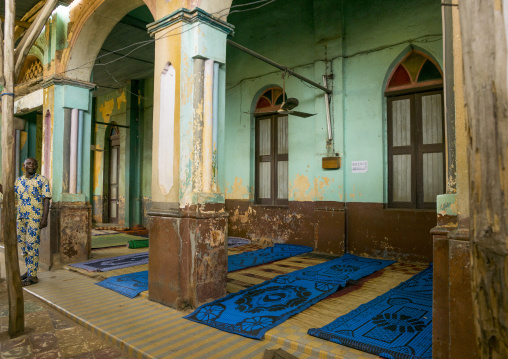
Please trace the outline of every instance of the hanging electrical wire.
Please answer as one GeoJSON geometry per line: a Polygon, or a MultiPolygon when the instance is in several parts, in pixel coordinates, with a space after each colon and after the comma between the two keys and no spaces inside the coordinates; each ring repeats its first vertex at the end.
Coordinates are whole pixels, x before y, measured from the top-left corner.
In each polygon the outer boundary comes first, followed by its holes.
{"type": "MultiPolygon", "coordinates": [[[[179,33],[171,34],[170,33],[179,29],[187,24],[183,24],[176,27],[171,28],[156,39],[145,40],[131,44],[113,51],[115,52],[119,52],[127,49],[133,46],[139,46],[118,58],[109,62],[102,64],[95,64],[96,61],[102,58],[113,55],[111,53],[105,54],[97,57],[93,60],[84,63],[74,68],[59,72],[46,77],[43,79],[49,78],[55,75],[63,75],[75,71],[92,67],[95,65],[104,66],[115,62],[148,45],[168,37],[181,35],[201,25],[199,24],[179,33]],[[87,67],[90,63],[95,63],[91,66],[87,67]]],[[[227,10],[238,7],[242,7],[262,3],[260,6],[248,9],[240,10],[234,10],[238,12],[251,11],[267,5],[276,1],[277,0],[259,0],[243,4],[233,5],[210,14],[210,15],[215,16],[227,10]]],[[[231,14],[231,11],[227,14],[231,14]]]]}

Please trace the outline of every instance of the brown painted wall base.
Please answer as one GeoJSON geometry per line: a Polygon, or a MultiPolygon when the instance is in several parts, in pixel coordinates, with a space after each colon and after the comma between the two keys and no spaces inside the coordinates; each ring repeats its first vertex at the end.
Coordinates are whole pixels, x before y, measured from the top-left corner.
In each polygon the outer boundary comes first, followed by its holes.
{"type": "Polygon", "coordinates": [[[149,299],[169,306],[178,309],[189,307],[195,308],[202,304],[226,296],[227,267],[227,250],[226,246],[227,230],[227,216],[226,212],[218,213],[194,213],[178,211],[170,212],[162,212],[150,211],[149,280],[149,299]]]}
{"type": "Polygon", "coordinates": [[[304,245],[312,247],[315,251],[319,252],[339,255],[344,254],[345,232],[345,212],[344,203],[338,202],[301,202],[291,201],[288,206],[275,206],[255,205],[246,200],[226,200],[226,209],[229,214],[229,235],[234,236],[248,238],[254,241],[277,243],[287,243],[304,245]]]}
{"type": "Polygon", "coordinates": [[[47,270],[57,268],[62,265],[68,263],[86,260],[90,258],[91,250],[91,206],[82,202],[57,202],[51,204],[49,214],[48,226],[41,231],[40,262],[40,266],[47,270]]]}
{"type": "Polygon", "coordinates": [[[433,357],[447,359],[478,358],[473,317],[473,309],[471,283],[470,250],[468,230],[456,230],[456,227],[435,227],[432,231],[434,235],[434,274],[433,297],[433,357]]]}
{"type": "Polygon", "coordinates": [[[347,203],[347,222],[348,252],[359,255],[410,262],[432,262],[432,236],[430,232],[437,222],[436,211],[422,210],[392,209],[385,209],[382,203],[347,203]]]}
{"type": "Polygon", "coordinates": [[[342,255],[345,251],[345,239],[347,235],[347,251],[355,254],[388,259],[417,262],[432,262],[432,238],[430,231],[436,224],[436,212],[425,210],[405,210],[385,209],[382,203],[354,203],[330,202],[300,202],[290,201],[288,206],[269,206],[255,205],[246,200],[226,200],[226,209],[230,215],[229,220],[229,235],[248,238],[258,241],[267,241],[307,245],[313,247],[318,252],[342,255]]]}

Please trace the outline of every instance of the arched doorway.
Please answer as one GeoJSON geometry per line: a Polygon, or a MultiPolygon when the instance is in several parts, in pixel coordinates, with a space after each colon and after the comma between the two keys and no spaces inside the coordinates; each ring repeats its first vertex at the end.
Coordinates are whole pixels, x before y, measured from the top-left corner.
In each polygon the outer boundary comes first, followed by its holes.
{"type": "Polygon", "coordinates": [[[431,209],[436,208],[436,196],[445,192],[445,145],[443,103],[443,83],[442,72],[438,64],[423,52],[412,50],[400,62],[393,71],[384,90],[387,101],[388,166],[388,205],[392,208],[431,209]]]}
{"type": "Polygon", "coordinates": [[[255,149],[256,153],[256,177],[255,194],[256,202],[261,204],[276,205],[288,205],[288,115],[276,113],[284,101],[283,90],[279,87],[274,87],[265,91],[259,98],[257,102],[255,111],[256,133],[255,149]]]}
{"type": "Polygon", "coordinates": [[[147,6],[141,6],[131,11],[117,23],[100,48],[99,54],[93,66],[91,78],[97,86],[92,93],[93,100],[92,121],[95,125],[92,130],[95,148],[93,171],[93,219],[98,228],[105,224],[114,224],[108,227],[126,228],[138,225],[146,226],[146,207],[150,205],[151,198],[150,177],[152,165],[151,159],[152,145],[151,146],[153,113],[152,107],[154,82],[154,43],[146,32],[146,25],[154,20],[147,6]],[[134,43],[145,44],[135,50],[128,45],[134,43]]]}

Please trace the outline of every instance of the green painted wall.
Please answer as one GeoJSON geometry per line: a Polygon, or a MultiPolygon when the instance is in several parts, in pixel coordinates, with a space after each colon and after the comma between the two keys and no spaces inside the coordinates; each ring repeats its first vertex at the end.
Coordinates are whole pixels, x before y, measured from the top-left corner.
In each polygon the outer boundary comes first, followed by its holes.
{"type": "Polygon", "coordinates": [[[401,53],[409,51],[411,44],[425,51],[436,59],[442,67],[441,13],[439,1],[409,1],[395,0],[380,2],[372,0],[349,2],[345,10],[347,40],[345,44],[346,52],[350,57],[345,61],[346,73],[344,84],[346,91],[345,101],[346,121],[344,130],[347,155],[344,165],[347,201],[370,202],[387,202],[386,105],[383,95],[386,79],[392,69],[391,65],[401,53]],[[351,174],[351,161],[367,160],[369,165],[368,174],[351,174]],[[372,9],[363,13],[362,9],[372,9]],[[381,47],[379,51],[370,51],[381,47]]]}
{"type": "MultiPolygon", "coordinates": [[[[384,92],[385,81],[396,59],[412,45],[431,54],[442,66],[442,47],[440,2],[436,0],[395,0],[381,1],[369,0],[347,1],[317,0],[294,0],[290,2],[275,2],[257,10],[254,17],[250,12],[231,14],[227,20],[236,27],[233,40],[319,83],[325,73],[335,76],[329,83],[333,88],[331,107],[335,152],[339,152],[342,158],[342,168],[338,170],[322,170],[321,160],[326,154],[327,127],[323,92],[312,88],[292,76],[286,80],[286,91],[289,97],[296,97],[301,102],[297,110],[318,114],[307,119],[289,116],[289,199],[301,201],[331,201],[384,202],[386,197],[386,114],[384,92]],[[351,174],[351,161],[368,160],[369,169],[366,174],[351,174]]],[[[227,47],[226,137],[226,199],[253,199],[254,177],[254,118],[251,114],[258,96],[267,88],[275,85],[282,86],[281,71],[235,49],[227,47]]],[[[247,1],[234,1],[234,6],[247,1]]]]}
{"type": "Polygon", "coordinates": [[[38,174],[41,170],[40,166],[41,162],[41,152],[42,140],[40,135],[41,127],[41,115],[36,112],[38,111],[33,111],[19,117],[25,120],[25,130],[25,134],[22,133],[22,145],[20,156],[20,166],[26,158],[31,157],[35,158],[39,164],[38,174]]]}
{"type": "Polygon", "coordinates": [[[43,64],[47,65],[55,60],[57,51],[63,50],[68,46],[67,41],[67,29],[69,21],[69,7],[59,6],[52,14],[47,25],[37,41],[37,45],[45,47],[44,52],[43,64]]]}
{"type": "Polygon", "coordinates": [[[89,168],[91,159],[90,151],[85,150],[90,148],[91,130],[91,95],[88,89],[65,85],[54,85],[53,127],[52,142],[52,198],[53,202],[57,202],[62,201],[66,202],[91,201],[90,184],[91,178],[90,173],[85,169],[89,168]],[[84,115],[83,136],[82,189],[81,194],[69,194],[64,192],[63,175],[64,177],[64,153],[69,151],[64,138],[65,118],[65,111],[72,108],[82,109],[84,115]]]}
{"type": "Polygon", "coordinates": [[[142,168],[141,177],[141,194],[143,206],[143,224],[147,226],[147,211],[149,208],[151,201],[152,164],[152,160],[153,116],[153,100],[154,80],[153,77],[143,80],[142,94],[143,98],[140,98],[142,105],[142,110],[140,118],[142,122],[140,128],[142,141],[141,156],[142,160],[141,164],[142,168]]]}

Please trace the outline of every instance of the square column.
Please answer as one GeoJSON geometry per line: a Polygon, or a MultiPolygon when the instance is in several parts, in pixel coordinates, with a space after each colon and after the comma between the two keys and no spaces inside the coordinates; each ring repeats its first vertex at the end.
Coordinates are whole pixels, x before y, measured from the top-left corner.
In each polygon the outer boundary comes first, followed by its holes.
{"type": "Polygon", "coordinates": [[[434,280],[433,289],[433,322],[432,351],[435,358],[470,358],[479,357],[474,328],[474,311],[472,287],[470,232],[469,227],[470,214],[469,201],[469,173],[467,157],[467,145],[469,138],[467,131],[465,109],[461,37],[458,7],[442,6],[443,32],[445,110],[447,145],[447,193],[437,196],[437,226],[432,229],[433,239],[434,280]]]}
{"type": "Polygon", "coordinates": [[[44,94],[43,111],[43,135],[41,173],[49,180],[52,192],[52,196],[47,227],[41,231],[40,262],[42,267],[46,269],[56,268],[66,263],[89,259],[91,251],[90,161],[91,101],[91,95],[90,90],[96,85],[59,77],[53,77],[43,83],[44,94]]]}
{"type": "Polygon", "coordinates": [[[152,208],[150,212],[149,285],[149,299],[177,308],[194,307],[226,295],[227,257],[227,214],[224,209],[224,187],[221,165],[223,154],[225,111],[225,74],[226,38],[232,31],[232,26],[197,8],[193,10],[181,9],[149,25],[148,30],[156,39],[154,106],[154,125],[152,183],[152,208]]]}

